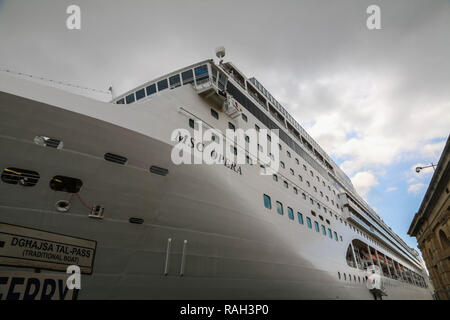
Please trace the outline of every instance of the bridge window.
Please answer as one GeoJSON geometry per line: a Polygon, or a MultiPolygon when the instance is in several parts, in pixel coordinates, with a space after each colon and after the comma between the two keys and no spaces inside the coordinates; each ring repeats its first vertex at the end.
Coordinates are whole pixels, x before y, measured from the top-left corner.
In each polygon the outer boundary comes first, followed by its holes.
{"type": "Polygon", "coordinates": [[[152,85],[146,87],[146,90],[147,96],[151,95],[155,93],[156,93],[156,84],[152,84],[152,85]]]}
{"type": "Polygon", "coordinates": [[[330,239],[334,238],[333,237],[332,232],[332,230],[328,228],[328,234],[330,239]]]}
{"type": "Polygon", "coordinates": [[[133,92],[132,94],[131,94],[127,96],[126,97],[126,103],[129,104],[135,102],[135,97],[133,92]]]}
{"type": "Polygon", "coordinates": [[[192,69],[190,69],[183,72],[182,71],[181,77],[182,75],[183,85],[185,85],[191,83],[195,82],[194,81],[193,77],[193,73],[192,69]]]}
{"type": "Polygon", "coordinates": [[[143,88],[137,91],[136,92],[136,100],[139,100],[145,97],[145,88],[143,88]]]}
{"type": "Polygon", "coordinates": [[[248,119],[246,115],[244,114],[241,115],[243,120],[246,122],[248,122],[248,119]]]}
{"type": "Polygon", "coordinates": [[[39,180],[40,176],[38,172],[19,168],[10,167],[4,169],[1,176],[2,181],[8,184],[18,184],[22,186],[35,186],[39,180]]]}
{"type": "Polygon", "coordinates": [[[324,225],[321,225],[322,233],[324,235],[326,235],[326,229],[324,225]]]}
{"type": "Polygon", "coordinates": [[[338,236],[336,232],[334,232],[334,236],[336,241],[338,241],[338,236]]]}
{"type": "Polygon", "coordinates": [[[203,66],[196,67],[194,70],[196,82],[198,84],[200,84],[208,80],[208,70],[207,65],[201,65],[203,66]]]}
{"type": "Polygon", "coordinates": [[[271,199],[268,195],[264,194],[263,199],[264,197],[264,205],[266,208],[271,209],[271,199]]]}
{"type": "Polygon", "coordinates": [[[179,74],[172,76],[169,78],[170,87],[171,89],[181,86],[181,83],[179,74]]]}
{"type": "Polygon", "coordinates": [[[117,104],[124,104],[125,103],[124,98],[119,99],[116,103],[117,104]]]}
{"type": "Polygon", "coordinates": [[[281,202],[277,201],[276,204],[277,208],[277,212],[281,215],[285,214],[284,213],[283,210],[283,206],[281,202]]]}
{"type": "Polygon", "coordinates": [[[308,216],[307,218],[307,224],[308,228],[310,228],[311,230],[312,226],[311,220],[308,216]]]}
{"type": "Polygon", "coordinates": [[[168,84],[167,79],[162,79],[164,80],[160,80],[157,84],[158,88],[158,91],[160,91],[164,90],[168,88],[168,84]]]}
{"type": "Polygon", "coordinates": [[[289,219],[294,220],[294,218],[293,209],[289,207],[288,208],[288,213],[289,219]]]}

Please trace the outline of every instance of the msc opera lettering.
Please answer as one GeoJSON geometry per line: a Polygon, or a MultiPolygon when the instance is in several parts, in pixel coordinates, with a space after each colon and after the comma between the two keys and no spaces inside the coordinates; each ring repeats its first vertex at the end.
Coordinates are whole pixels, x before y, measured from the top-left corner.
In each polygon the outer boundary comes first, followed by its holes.
{"type": "MultiPolygon", "coordinates": [[[[194,148],[198,151],[202,153],[205,147],[205,143],[201,142],[196,142],[194,137],[189,137],[189,135],[185,135],[183,136],[181,132],[178,132],[176,139],[176,141],[180,142],[188,146],[192,149],[194,149],[194,148]]],[[[212,159],[213,157],[215,160],[218,155],[217,164],[223,164],[224,166],[238,174],[242,175],[242,171],[241,166],[236,164],[235,162],[231,161],[226,158],[221,154],[214,151],[213,151],[211,155],[212,159]]]]}

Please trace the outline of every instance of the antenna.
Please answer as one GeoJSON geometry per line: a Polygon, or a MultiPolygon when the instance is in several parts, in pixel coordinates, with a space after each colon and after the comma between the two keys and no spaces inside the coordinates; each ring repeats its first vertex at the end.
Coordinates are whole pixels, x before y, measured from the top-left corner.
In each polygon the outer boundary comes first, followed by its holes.
{"type": "Polygon", "coordinates": [[[225,48],[226,47],[220,46],[218,47],[217,47],[215,51],[216,51],[216,56],[220,59],[219,64],[222,64],[223,60],[223,58],[225,55],[225,48]]]}

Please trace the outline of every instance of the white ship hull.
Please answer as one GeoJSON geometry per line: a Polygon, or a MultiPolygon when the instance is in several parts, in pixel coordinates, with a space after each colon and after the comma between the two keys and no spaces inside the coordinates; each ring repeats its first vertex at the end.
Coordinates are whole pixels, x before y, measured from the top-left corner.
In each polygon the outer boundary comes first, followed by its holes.
{"type": "MultiPolygon", "coordinates": [[[[36,186],[30,187],[0,183],[0,222],[97,241],[92,273],[82,275],[77,299],[374,299],[363,281],[346,281],[338,278],[338,273],[364,278],[367,272],[350,267],[345,260],[347,248],[352,239],[364,239],[329,215],[332,226],[344,240],[336,241],[264,207],[262,197],[265,192],[301,211],[309,211],[308,203],[296,195],[268,182],[272,177],[259,175],[259,166],[242,165],[242,175],[222,165],[174,165],[169,157],[174,143],[170,141],[170,135],[175,128],[187,128],[188,118],[178,110],[180,106],[208,120],[209,108],[191,86],[184,86],[140,104],[118,105],[99,102],[5,76],[2,80],[0,99],[0,170],[8,167],[25,168],[39,172],[40,178],[36,186]],[[73,198],[69,212],[58,212],[55,208],[56,201],[69,198],[70,194],[51,190],[48,182],[56,175],[75,177],[84,181],[79,195],[86,204],[99,204],[105,207],[103,219],[89,218],[89,211],[78,198],[73,198]],[[32,142],[36,135],[56,137],[65,143],[61,150],[39,146],[32,142]],[[128,157],[128,164],[120,165],[105,161],[103,156],[107,151],[128,157]],[[155,175],[148,171],[152,165],[169,169],[168,176],[155,175]],[[145,220],[142,225],[129,223],[130,216],[145,220]]],[[[431,299],[430,289],[386,278],[386,299],[431,299]]],[[[30,267],[0,266],[0,272],[28,271],[33,272],[38,268],[30,267]]],[[[221,130],[226,128],[225,116],[221,116],[221,130]]]]}

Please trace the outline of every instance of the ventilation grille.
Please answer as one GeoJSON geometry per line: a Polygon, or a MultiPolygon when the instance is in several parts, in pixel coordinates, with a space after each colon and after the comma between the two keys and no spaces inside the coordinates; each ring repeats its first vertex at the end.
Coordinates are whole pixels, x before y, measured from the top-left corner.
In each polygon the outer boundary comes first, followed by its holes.
{"type": "Polygon", "coordinates": [[[62,149],[63,147],[63,142],[60,140],[44,136],[37,136],[34,138],[34,142],[39,145],[53,148],[58,149],[62,149]]]}
{"type": "Polygon", "coordinates": [[[168,169],[163,168],[156,166],[151,166],[150,168],[150,172],[156,174],[164,176],[166,176],[168,173],[169,172],[168,169]]]}
{"type": "Polygon", "coordinates": [[[104,156],[104,159],[111,162],[117,163],[123,165],[125,165],[127,162],[127,158],[122,156],[110,153],[106,153],[104,156]]]}
{"type": "Polygon", "coordinates": [[[11,184],[19,184],[23,186],[35,186],[37,183],[40,177],[39,173],[29,170],[11,167],[4,169],[1,176],[1,180],[6,183],[11,184]]]}
{"type": "Polygon", "coordinates": [[[139,224],[143,224],[144,222],[144,220],[140,218],[132,217],[130,219],[129,217],[129,221],[130,223],[139,224]]]}

